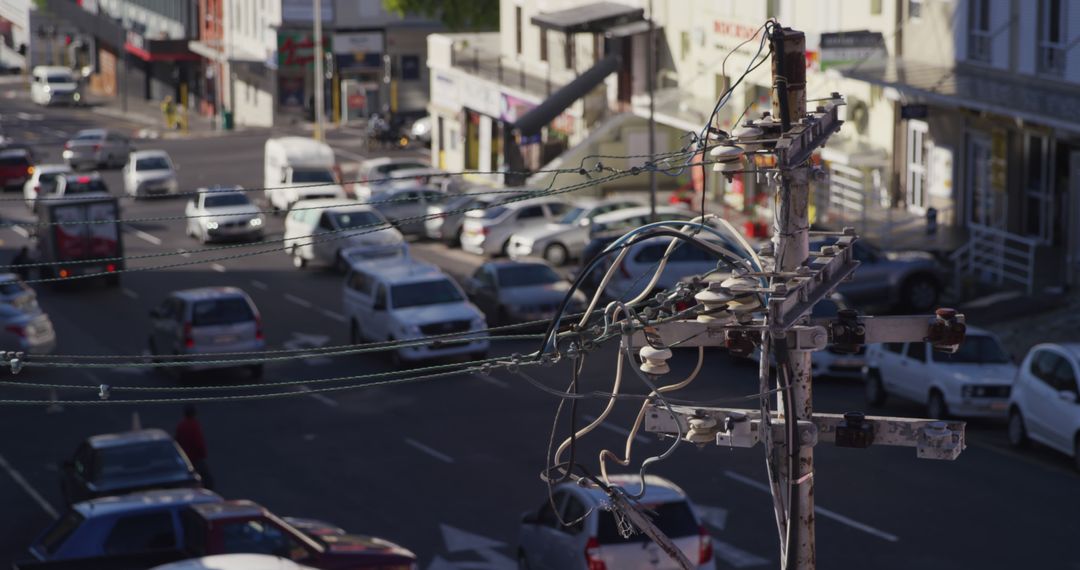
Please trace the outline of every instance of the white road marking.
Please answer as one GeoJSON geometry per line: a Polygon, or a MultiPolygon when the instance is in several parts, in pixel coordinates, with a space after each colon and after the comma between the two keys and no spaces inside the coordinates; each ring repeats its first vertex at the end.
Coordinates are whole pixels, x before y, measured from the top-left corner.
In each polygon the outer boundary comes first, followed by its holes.
{"type": "Polygon", "coordinates": [[[766,565],[771,561],[746,551],[742,550],[727,542],[719,541],[713,538],[713,547],[714,555],[725,562],[729,565],[736,568],[741,568],[766,565]]]}
{"type": "Polygon", "coordinates": [[[227,271],[226,267],[220,264],[216,263],[212,263],[210,266],[211,269],[218,272],[222,272],[223,273],[227,271]]]}
{"type": "Polygon", "coordinates": [[[716,530],[725,530],[728,515],[728,511],[724,508],[701,505],[694,505],[702,521],[716,530]]]}
{"type": "MultiPolygon", "coordinates": [[[[866,533],[880,538],[889,542],[899,542],[899,537],[890,533],[875,528],[825,508],[819,505],[815,505],[815,513],[819,515],[836,521],[866,533]]],[[[732,471],[725,471],[724,474],[729,478],[765,492],[771,493],[770,487],[766,484],[732,471]]]]}
{"type": "Polygon", "coordinates": [[[181,256],[187,258],[191,257],[191,254],[186,250],[182,248],[178,248],[177,251],[181,256]]]}
{"type": "Polygon", "coordinates": [[[137,299],[138,298],[138,294],[132,290],[128,288],[122,288],[122,293],[126,296],[133,299],[137,299]]]}
{"type": "Polygon", "coordinates": [[[266,290],[269,288],[267,284],[261,281],[257,280],[251,280],[251,285],[261,290],[266,290]]]}
{"type": "Polygon", "coordinates": [[[289,301],[300,306],[308,309],[312,308],[312,304],[308,301],[304,299],[291,294],[285,294],[284,297],[289,301]]]}
{"type": "Polygon", "coordinates": [[[158,246],[162,244],[162,240],[159,238],[151,234],[144,231],[133,228],[128,225],[128,229],[137,237],[153,245],[158,246]]]}
{"type": "MultiPolygon", "coordinates": [[[[597,427],[616,433],[625,437],[630,435],[629,430],[613,424],[607,423],[602,423],[597,427]]],[[[650,440],[639,433],[634,435],[634,441],[638,443],[648,443],[650,440]]],[[[583,416],[586,421],[590,423],[596,420],[596,416],[586,415],[583,416]]]]}
{"type": "Polygon", "coordinates": [[[11,226],[12,231],[25,238],[29,238],[29,231],[24,227],[20,225],[11,226]]]}
{"type": "Polygon", "coordinates": [[[450,457],[430,447],[410,438],[405,438],[406,443],[423,452],[439,460],[452,465],[455,461],[450,457]]]}
{"type": "Polygon", "coordinates": [[[475,372],[471,375],[483,381],[496,386],[500,388],[508,388],[509,384],[488,374],[481,372],[475,372]]]}
{"type": "Polygon", "coordinates": [[[340,323],[346,324],[350,320],[345,316],[339,313],[326,309],[320,309],[320,313],[327,317],[340,323]]]}
{"type": "Polygon", "coordinates": [[[0,465],[9,475],[50,517],[55,518],[58,516],[56,509],[37,492],[22,475],[22,474],[9,464],[7,460],[0,454],[0,465]]]}
{"type": "Polygon", "coordinates": [[[310,397],[330,407],[338,407],[340,403],[321,393],[316,393],[312,392],[310,387],[306,385],[300,385],[295,389],[302,392],[308,392],[310,397]]]}

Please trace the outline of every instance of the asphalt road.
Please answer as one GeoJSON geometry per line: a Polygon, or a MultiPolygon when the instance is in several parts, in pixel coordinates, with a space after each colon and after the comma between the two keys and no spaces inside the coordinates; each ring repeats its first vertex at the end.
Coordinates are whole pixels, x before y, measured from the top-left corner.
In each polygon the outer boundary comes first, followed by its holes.
{"type": "MultiPolygon", "coordinates": [[[[200,409],[218,491],[227,497],[254,499],[278,513],[330,520],[351,531],[387,537],[418,552],[424,568],[512,568],[519,515],[543,502],[545,488],[539,479],[557,401],[510,373],[462,375],[400,386],[357,387],[329,393],[310,393],[304,389],[345,385],[315,380],[390,370],[389,360],[374,354],[268,363],[267,381],[305,381],[290,398],[201,404],[200,409]]],[[[1001,425],[969,424],[969,447],[956,462],[923,461],[909,448],[841,449],[823,446],[817,450],[817,555],[821,568],[945,569],[1080,568],[1073,540],[1080,534],[1080,478],[1069,469],[1068,461],[1044,450],[1017,453],[1007,449],[1001,425]]],[[[39,286],[42,306],[50,313],[59,334],[58,354],[139,354],[144,352],[148,310],[171,290],[206,285],[235,285],[249,292],[260,309],[271,348],[298,348],[347,343],[347,327],[340,311],[340,277],[327,271],[296,271],[282,251],[269,252],[231,260],[128,273],[119,289],[84,287],[62,292],[39,286]]],[[[88,435],[129,429],[133,422],[172,430],[181,415],[179,404],[62,406],[0,406],[0,560],[16,559],[61,506],[56,465],[88,435]]],[[[683,447],[653,471],[678,482],[709,517],[719,568],[764,568],[777,566],[777,539],[760,450],[683,447]]],[[[180,166],[182,189],[213,183],[261,186],[263,135],[236,133],[222,137],[138,142],[138,148],[165,148],[180,166]]],[[[137,129],[86,110],[39,110],[17,93],[3,100],[0,123],[4,135],[36,143],[56,160],[63,137],[87,125],[137,129]]],[[[49,399],[50,393],[14,385],[23,380],[86,385],[86,391],[60,390],[55,397],[92,398],[98,385],[171,387],[177,380],[143,368],[28,370],[14,377],[0,371],[0,399],[49,399]]],[[[198,260],[178,252],[198,245],[184,236],[182,221],[131,223],[126,233],[127,255],[169,254],[128,264],[133,268],[198,260]]],[[[740,396],[756,392],[755,368],[710,351],[701,377],[680,396],[704,399],[740,396]]],[[[620,449],[637,406],[621,402],[610,421],[583,441],[577,455],[593,469],[600,447],[620,449]]],[[[816,411],[841,412],[863,408],[860,385],[826,379],[815,382],[816,411]]],[[[413,245],[414,255],[439,264],[453,275],[466,274],[481,260],[468,254],[422,243],[413,245]]],[[[582,389],[608,389],[615,352],[609,347],[587,357],[582,389]]],[[[125,218],[182,214],[183,201],[123,202],[125,218]]],[[[566,363],[530,372],[551,387],[564,387],[570,378],[566,363]]],[[[330,137],[344,161],[356,160],[361,149],[355,137],[340,132],[330,137]]],[[[662,452],[668,444],[645,434],[634,447],[638,458],[662,452]]],[[[1,229],[2,260],[27,239],[12,229],[1,229]]],[[[3,219],[31,220],[21,202],[2,202],[3,219]]],[[[494,354],[532,351],[534,341],[496,344],[494,354]]],[[[677,352],[672,379],[693,367],[693,352],[677,352]]],[[[887,414],[918,417],[919,407],[892,402],[887,414]]],[[[237,382],[224,373],[199,375],[207,384],[237,382]]],[[[595,417],[605,402],[582,403],[582,417],[595,417]]],[[[111,189],[120,192],[119,172],[105,173],[111,189]]],[[[268,238],[280,236],[281,219],[270,220],[268,238]]],[[[177,396],[174,390],[149,397],[177,396]]]]}

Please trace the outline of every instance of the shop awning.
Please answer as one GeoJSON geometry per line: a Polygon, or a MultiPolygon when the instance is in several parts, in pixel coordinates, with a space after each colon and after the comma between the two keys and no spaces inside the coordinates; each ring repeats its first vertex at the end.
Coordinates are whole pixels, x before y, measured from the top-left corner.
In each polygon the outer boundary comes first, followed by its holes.
{"type": "Polygon", "coordinates": [[[644,9],[614,2],[595,2],[573,8],[552,12],[542,13],[532,17],[531,22],[542,29],[570,34],[579,33],[601,33],[615,26],[643,19],[644,9]]]}
{"type": "Polygon", "coordinates": [[[513,125],[513,129],[517,131],[523,136],[528,136],[536,134],[546,125],[552,121],[577,100],[583,97],[602,82],[609,75],[619,69],[620,57],[616,54],[611,54],[599,61],[595,65],[555,92],[539,105],[535,107],[520,118],[513,125]]]}
{"type": "MultiPolygon", "coordinates": [[[[648,33],[650,26],[648,20],[638,20],[631,22],[617,25],[607,29],[604,33],[605,37],[610,38],[624,38],[639,34],[648,33]]],[[[662,33],[662,26],[655,26],[656,34],[662,33]]]]}
{"type": "Polygon", "coordinates": [[[846,77],[896,89],[904,95],[905,102],[928,103],[1004,115],[1051,127],[1080,132],[1080,89],[1049,85],[1036,80],[1027,81],[985,70],[972,70],[927,63],[894,59],[882,63],[840,68],[839,72],[846,77]]]}

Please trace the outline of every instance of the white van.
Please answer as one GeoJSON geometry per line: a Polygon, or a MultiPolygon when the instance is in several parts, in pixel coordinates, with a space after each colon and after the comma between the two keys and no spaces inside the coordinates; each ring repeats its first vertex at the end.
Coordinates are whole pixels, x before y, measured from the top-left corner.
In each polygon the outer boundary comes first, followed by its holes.
{"type": "Polygon", "coordinates": [[[32,70],[31,99],[36,104],[45,106],[53,104],[78,104],[82,102],[82,93],[78,82],[72,70],[62,66],[37,66],[32,70]]]}
{"type": "Polygon", "coordinates": [[[396,229],[376,210],[359,202],[349,200],[319,199],[298,201],[286,217],[283,243],[296,268],[303,269],[314,263],[332,266],[342,272],[347,271],[350,259],[369,259],[403,257],[408,256],[408,247],[401,233],[396,229]]]}
{"type": "Polygon", "coordinates": [[[435,339],[427,343],[404,347],[390,353],[396,365],[405,362],[468,354],[474,361],[485,358],[489,347],[484,314],[468,300],[465,294],[453,280],[435,266],[406,258],[395,262],[384,260],[366,261],[353,264],[343,284],[343,306],[349,321],[351,342],[355,344],[364,341],[414,341],[433,336],[463,333],[459,336],[435,339]]]}
{"type": "Polygon", "coordinates": [[[334,152],[328,144],[303,137],[281,137],[268,139],[265,146],[265,161],[264,178],[265,196],[268,203],[274,210],[287,211],[296,201],[319,198],[331,198],[343,199],[347,196],[336,175],[334,152]]]}

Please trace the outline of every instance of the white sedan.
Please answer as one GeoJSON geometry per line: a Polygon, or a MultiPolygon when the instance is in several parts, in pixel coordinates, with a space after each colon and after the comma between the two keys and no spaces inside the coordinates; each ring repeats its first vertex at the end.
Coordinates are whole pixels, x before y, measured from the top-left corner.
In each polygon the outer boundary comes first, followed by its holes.
{"type": "Polygon", "coordinates": [[[189,201],[185,209],[187,220],[186,234],[205,243],[212,241],[231,239],[251,241],[262,240],[265,219],[257,206],[252,203],[240,186],[200,189],[198,194],[189,201]]]}
{"type": "Polygon", "coordinates": [[[1080,361],[1080,343],[1064,343],[1060,344],[1041,344],[1032,348],[1022,362],[1009,401],[1009,417],[1008,432],[1010,443],[1018,447],[1027,443],[1029,438],[1073,457],[1075,467],[1080,470],[1080,361]]]}
{"type": "Polygon", "coordinates": [[[125,192],[129,195],[137,198],[150,195],[173,194],[178,192],[177,169],[166,152],[161,150],[133,151],[123,169],[123,176],[125,192]]]}

